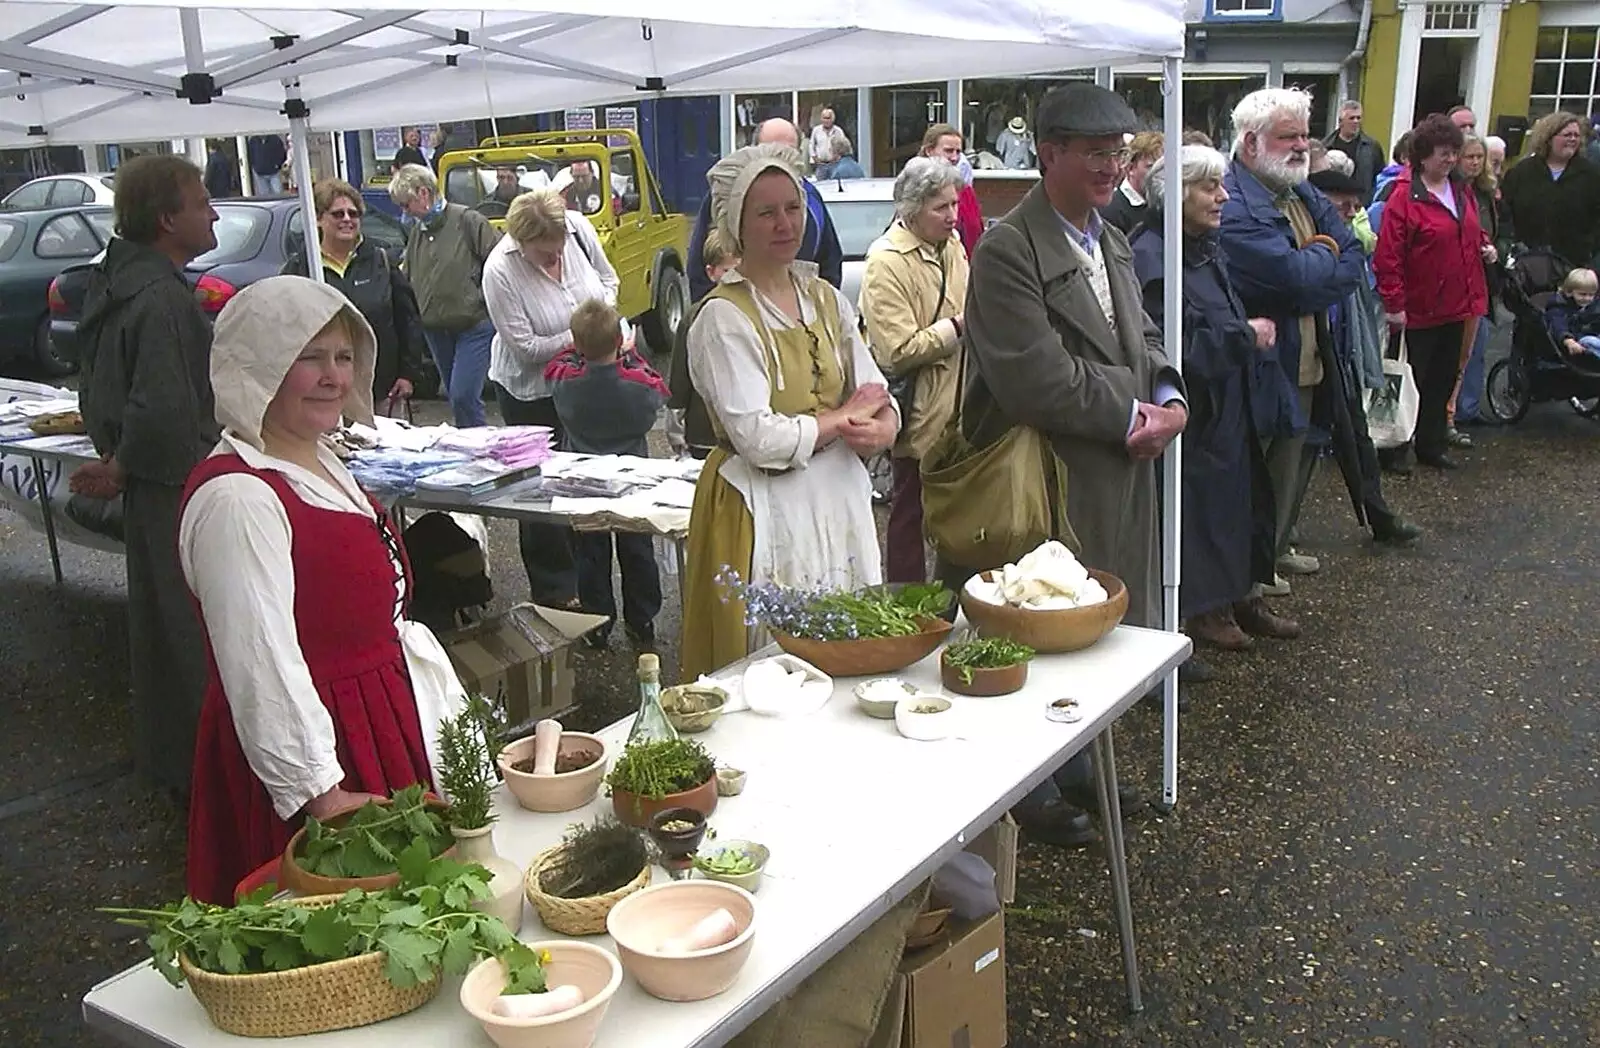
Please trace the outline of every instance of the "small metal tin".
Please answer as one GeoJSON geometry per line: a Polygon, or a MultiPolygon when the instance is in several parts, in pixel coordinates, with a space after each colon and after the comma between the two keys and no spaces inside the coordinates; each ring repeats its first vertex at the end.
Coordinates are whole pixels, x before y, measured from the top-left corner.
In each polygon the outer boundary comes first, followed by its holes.
{"type": "Polygon", "coordinates": [[[1075,723],[1081,721],[1084,715],[1078,700],[1071,698],[1060,698],[1047,704],[1045,710],[1047,719],[1064,723],[1075,723]]]}

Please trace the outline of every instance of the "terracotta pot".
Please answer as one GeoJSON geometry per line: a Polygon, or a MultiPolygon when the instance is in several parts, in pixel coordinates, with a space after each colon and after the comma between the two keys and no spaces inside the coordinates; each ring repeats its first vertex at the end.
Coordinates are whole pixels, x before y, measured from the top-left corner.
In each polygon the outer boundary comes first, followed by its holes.
{"type": "Polygon", "coordinates": [[[564,1012],[533,1018],[509,1018],[495,1014],[492,1008],[505,983],[504,967],[497,958],[489,958],[471,970],[462,982],[459,998],[464,1009],[477,1019],[490,1039],[501,1048],[588,1048],[593,1044],[605,1013],[622,980],[622,966],[609,951],[590,944],[566,940],[549,940],[529,944],[532,949],[548,951],[551,959],[545,969],[548,986],[576,985],[583,993],[583,1003],[564,1012]]]}
{"type": "Polygon", "coordinates": [[[714,774],[700,785],[689,790],[667,795],[658,799],[649,799],[624,790],[612,788],[613,810],[618,819],[628,825],[647,829],[651,820],[657,813],[670,808],[679,807],[688,808],[709,817],[715,810],[718,796],[716,778],[714,774]]]}
{"type": "Polygon", "coordinates": [[[727,990],[735,981],[752,948],[756,899],[741,888],[715,880],[687,880],[649,887],[622,900],[607,915],[607,930],[615,943],[623,967],[649,993],[664,1000],[688,1002],[706,999],[727,990]],[[666,954],[660,951],[665,940],[685,934],[699,921],[720,907],[732,915],[739,934],[727,944],[686,954],[666,954]]]}
{"type": "Polygon", "coordinates": [[[942,684],[948,690],[957,694],[980,697],[992,697],[1010,694],[1020,690],[1026,683],[1028,672],[1028,662],[1024,661],[1009,666],[989,668],[970,668],[970,683],[964,679],[962,668],[949,664],[942,654],[940,663],[942,684]]]}
{"type": "Polygon", "coordinates": [[[492,834],[493,826],[470,830],[451,829],[457,843],[458,858],[463,862],[480,864],[493,875],[489,884],[490,898],[473,903],[473,908],[502,920],[514,935],[520,932],[523,916],[522,870],[514,863],[500,856],[496,849],[492,834]]]}
{"type": "MultiPolygon", "coordinates": [[[[1085,607],[1056,610],[1029,610],[1007,605],[996,605],[974,598],[963,588],[960,597],[961,609],[967,620],[982,636],[1005,638],[1031,647],[1040,654],[1072,652],[1090,647],[1118,625],[1127,611],[1129,596],[1125,585],[1119,578],[1107,572],[1089,568],[1089,574],[1102,584],[1108,595],[1107,601],[1085,607]]],[[[994,573],[985,571],[980,576],[987,581],[991,581],[994,573]]]]}
{"type": "Polygon", "coordinates": [[[600,755],[593,763],[574,771],[550,775],[536,775],[514,769],[512,764],[533,757],[534,737],[530,736],[511,743],[502,750],[496,760],[508,788],[521,807],[531,811],[551,813],[569,811],[586,806],[597,794],[607,766],[607,747],[599,736],[586,733],[562,731],[558,754],[568,754],[581,749],[595,750],[600,755]]]}
{"type": "Polygon", "coordinates": [[[687,859],[695,854],[705,834],[707,827],[705,815],[694,809],[683,807],[663,809],[652,816],[648,829],[650,836],[664,856],[673,859],[687,859]],[[666,829],[664,824],[679,821],[689,824],[687,829],[666,829]]]}
{"type": "Polygon", "coordinates": [[[774,631],[773,638],[783,650],[804,660],[831,677],[856,677],[892,673],[922,660],[940,645],[952,628],[952,623],[939,618],[925,620],[923,632],[904,636],[836,641],[823,641],[797,637],[774,631]]]}
{"type": "MultiPolygon", "coordinates": [[[[280,887],[300,895],[341,895],[352,888],[376,892],[399,884],[399,872],[367,877],[333,878],[311,873],[299,865],[297,856],[306,833],[303,825],[291,838],[285,848],[279,870],[278,882],[280,887]]],[[[428,809],[442,814],[449,806],[443,801],[430,796],[425,803],[428,809]]],[[[458,847],[453,844],[440,855],[455,856],[458,847]]],[[[343,818],[332,820],[331,825],[338,825],[343,818]]],[[[389,800],[385,799],[378,803],[388,804],[389,800]]]]}

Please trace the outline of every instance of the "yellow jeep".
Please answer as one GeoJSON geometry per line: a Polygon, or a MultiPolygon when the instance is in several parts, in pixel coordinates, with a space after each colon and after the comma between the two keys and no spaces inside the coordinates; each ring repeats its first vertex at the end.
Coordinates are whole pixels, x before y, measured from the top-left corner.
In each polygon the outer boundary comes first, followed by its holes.
{"type": "Polygon", "coordinates": [[[446,153],[439,162],[440,181],[447,200],[475,209],[501,229],[510,201],[521,192],[548,186],[561,192],[568,206],[589,218],[620,281],[617,311],[639,323],[652,353],[669,353],[690,301],[686,273],[691,218],[668,211],[636,133],[627,129],[600,129],[591,131],[538,132],[484,139],[477,148],[446,153]]]}

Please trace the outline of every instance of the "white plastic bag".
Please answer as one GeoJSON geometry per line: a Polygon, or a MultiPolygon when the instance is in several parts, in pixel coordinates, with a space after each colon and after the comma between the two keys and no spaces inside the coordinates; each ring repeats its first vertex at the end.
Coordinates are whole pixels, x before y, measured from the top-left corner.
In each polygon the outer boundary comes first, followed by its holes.
{"type": "Polygon", "coordinates": [[[1416,427],[1419,407],[1419,394],[1403,343],[1396,359],[1386,355],[1383,361],[1385,384],[1383,389],[1365,391],[1368,433],[1377,449],[1392,449],[1405,444],[1412,439],[1416,427]]]}

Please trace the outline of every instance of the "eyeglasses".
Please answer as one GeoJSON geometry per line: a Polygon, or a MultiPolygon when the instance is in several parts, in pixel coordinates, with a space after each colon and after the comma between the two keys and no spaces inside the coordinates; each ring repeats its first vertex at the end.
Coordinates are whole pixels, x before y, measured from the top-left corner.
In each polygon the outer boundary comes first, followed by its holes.
{"type": "Polygon", "coordinates": [[[1131,160],[1131,151],[1126,148],[1099,150],[1087,152],[1082,154],[1086,166],[1091,170],[1102,171],[1117,169],[1128,166],[1131,160]]]}
{"type": "Polygon", "coordinates": [[[336,219],[346,219],[353,220],[361,218],[361,212],[352,209],[340,209],[336,210],[329,210],[326,214],[336,219]]]}

